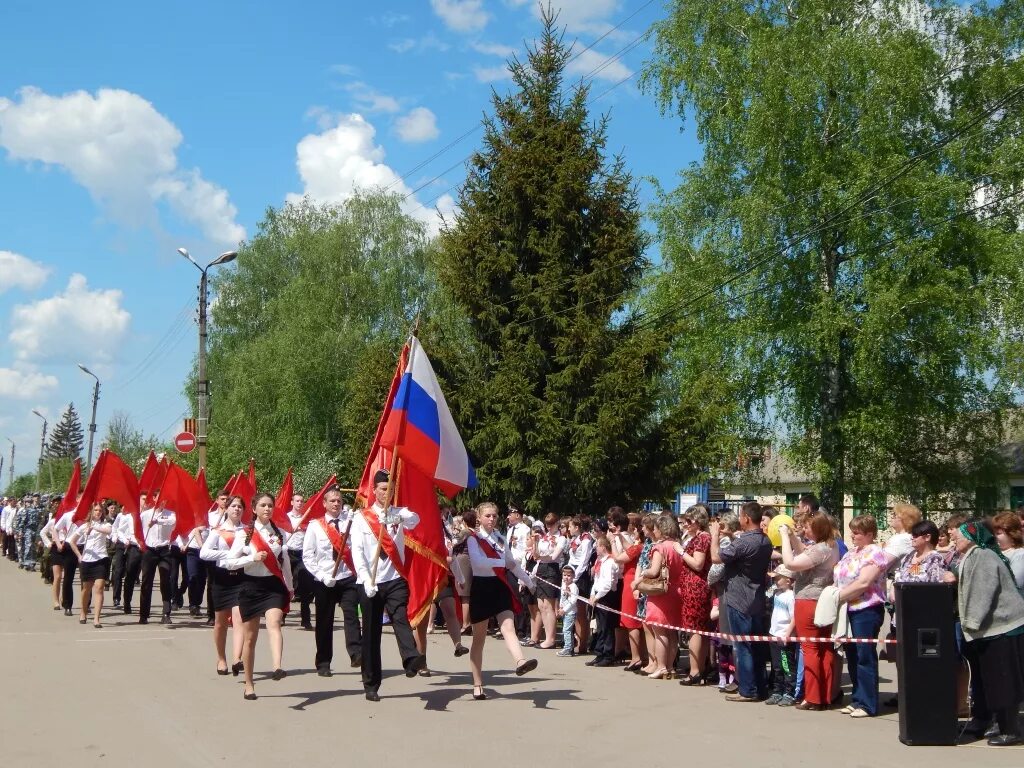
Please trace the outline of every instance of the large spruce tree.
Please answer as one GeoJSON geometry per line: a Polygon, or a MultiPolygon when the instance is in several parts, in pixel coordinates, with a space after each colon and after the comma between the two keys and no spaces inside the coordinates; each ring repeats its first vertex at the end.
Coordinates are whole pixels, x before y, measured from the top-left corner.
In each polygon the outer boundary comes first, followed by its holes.
{"type": "Polygon", "coordinates": [[[73,403],[69,403],[60,420],[52,429],[46,446],[45,455],[46,459],[78,458],[82,451],[84,443],[84,434],[81,422],[73,403]]]}
{"type": "Polygon", "coordinates": [[[508,95],[493,95],[493,117],[486,118],[483,147],[473,155],[459,201],[460,213],[442,232],[438,271],[442,287],[467,317],[467,336],[438,344],[425,331],[423,338],[450,390],[453,410],[480,470],[481,494],[522,503],[532,512],[604,511],[607,505],[655,497],[695,471],[694,438],[701,432],[670,399],[658,400],[668,343],[667,334],[656,329],[639,330],[633,308],[648,262],[636,189],[622,157],[609,157],[606,150],[607,115],[594,121],[587,110],[588,87],[567,88],[563,78],[570,53],[548,12],[540,39],[524,61],[509,62],[515,89],[508,95]]]}

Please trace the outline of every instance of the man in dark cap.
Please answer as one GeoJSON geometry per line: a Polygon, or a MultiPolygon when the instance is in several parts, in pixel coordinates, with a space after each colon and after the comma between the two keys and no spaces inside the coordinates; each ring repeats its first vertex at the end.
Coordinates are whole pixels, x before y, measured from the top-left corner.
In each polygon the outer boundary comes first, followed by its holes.
{"type": "Polygon", "coordinates": [[[351,552],[360,592],[360,603],[363,620],[361,669],[366,700],[377,702],[380,698],[378,692],[382,677],[380,650],[384,612],[386,611],[395,634],[406,675],[413,678],[425,665],[425,658],[417,649],[407,615],[409,592],[408,585],[396,566],[396,560],[404,564],[405,558],[404,532],[419,525],[419,515],[406,508],[391,506],[390,499],[392,489],[387,471],[381,470],[374,475],[373,504],[355,516],[351,534],[351,552]]]}

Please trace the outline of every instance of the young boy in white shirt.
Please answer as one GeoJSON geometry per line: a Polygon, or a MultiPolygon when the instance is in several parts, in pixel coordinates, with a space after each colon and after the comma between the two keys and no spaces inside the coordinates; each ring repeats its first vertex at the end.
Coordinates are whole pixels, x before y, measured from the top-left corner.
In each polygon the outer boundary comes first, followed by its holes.
{"type": "Polygon", "coordinates": [[[562,582],[557,617],[562,618],[563,648],[557,652],[557,656],[570,657],[574,656],[574,646],[575,638],[574,625],[577,612],[577,600],[579,593],[578,588],[574,581],[574,569],[567,565],[562,568],[562,582]]]}
{"type": "Polygon", "coordinates": [[[786,642],[770,642],[772,669],[773,692],[764,702],[769,705],[791,706],[795,703],[796,659],[797,644],[789,642],[795,627],[793,575],[785,565],[779,565],[774,572],[775,591],[772,599],[773,604],[769,634],[773,637],[782,639],[786,642]]]}

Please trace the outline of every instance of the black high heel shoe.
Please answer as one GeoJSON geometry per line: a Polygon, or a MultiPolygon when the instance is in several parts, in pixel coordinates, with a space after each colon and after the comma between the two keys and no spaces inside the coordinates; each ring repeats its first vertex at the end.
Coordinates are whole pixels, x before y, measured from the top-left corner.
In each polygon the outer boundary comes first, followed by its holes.
{"type": "Polygon", "coordinates": [[[247,693],[243,692],[243,698],[248,701],[253,701],[257,699],[257,696],[254,691],[247,693]]]}
{"type": "Polygon", "coordinates": [[[222,669],[218,667],[216,670],[217,674],[223,676],[227,676],[229,673],[229,669],[225,667],[225,668],[222,669]]]}
{"type": "Polygon", "coordinates": [[[284,669],[279,668],[274,671],[272,675],[272,679],[276,681],[282,680],[288,674],[284,669]]]}
{"type": "Polygon", "coordinates": [[[244,667],[244,663],[240,661],[231,665],[231,671],[233,676],[237,676],[243,671],[244,667]]]}
{"type": "Polygon", "coordinates": [[[631,672],[635,672],[639,670],[642,666],[642,662],[638,661],[629,664],[624,667],[624,671],[631,672]]]}
{"type": "Polygon", "coordinates": [[[708,683],[703,675],[697,675],[689,674],[684,676],[679,680],[679,684],[683,686],[704,686],[708,683]]]}
{"type": "Polygon", "coordinates": [[[483,686],[474,686],[473,691],[473,696],[474,700],[485,700],[489,697],[484,693],[483,686]],[[477,691],[478,687],[480,691],[478,695],[477,691]]]}

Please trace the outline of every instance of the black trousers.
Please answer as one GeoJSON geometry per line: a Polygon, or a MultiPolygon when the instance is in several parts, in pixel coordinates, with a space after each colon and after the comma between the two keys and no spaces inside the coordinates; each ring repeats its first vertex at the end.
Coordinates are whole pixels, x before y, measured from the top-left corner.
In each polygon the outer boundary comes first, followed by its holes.
{"type": "Polygon", "coordinates": [[[360,604],[363,619],[362,646],[362,679],[365,690],[377,692],[382,678],[381,656],[380,652],[383,624],[383,613],[387,612],[397,641],[404,669],[419,656],[412,630],[407,617],[407,607],[409,595],[408,586],[404,578],[399,578],[378,585],[376,594],[372,598],[368,598],[363,588],[359,586],[360,604]]]}
{"type": "Polygon", "coordinates": [[[796,679],[797,663],[797,643],[782,644],[773,642],[769,644],[772,667],[772,682],[771,689],[774,694],[794,696],[796,679]]]}
{"type": "Polygon", "coordinates": [[[125,609],[130,608],[136,585],[140,575],[142,562],[142,554],[140,548],[136,545],[128,545],[125,549],[125,566],[123,596],[123,605],[125,609]]]}
{"type": "Polygon", "coordinates": [[[71,609],[74,605],[74,594],[75,590],[74,583],[76,573],[78,569],[78,560],[71,549],[70,545],[65,544],[62,552],[64,555],[64,566],[62,575],[61,598],[62,607],[66,609],[71,609]]]}
{"type": "Polygon", "coordinates": [[[190,608],[199,609],[202,603],[207,580],[207,571],[206,564],[200,559],[200,548],[187,548],[185,555],[185,568],[187,579],[188,603],[190,608]]]}
{"type": "Polygon", "coordinates": [[[213,573],[214,563],[203,561],[202,564],[205,570],[206,575],[205,584],[207,612],[206,612],[208,621],[212,623],[215,619],[215,612],[213,606],[212,586],[214,577],[213,573]]]}
{"type": "Polygon", "coordinates": [[[171,574],[170,581],[172,592],[171,599],[174,607],[180,607],[183,603],[183,599],[187,589],[186,554],[182,552],[178,546],[171,544],[169,551],[169,555],[171,566],[171,574]]]}
{"type": "Polygon", "coordinates": [[[302,550],[288,550],[293,580],[294,598],[300,602],[300,621],[303,626],[308,626],[311,622],[311,603],[315,598],[314,584],[317,583],[305,567],[302,558],[302,550]]]}
{"type": "Polygon", "coordinates": [[[111,579],[112,587],[112,596],[115,604],[120,603],[125,574],[126,546],[122,543],[118,543],[114,545],[114,551],[112,559],[111,579]]]}
{"type": "Polygon", "coordinates": [[[151,609],[152,595],[156,571],[160,571],[160,590],[162,602],[162,612],[164,616],[169,616],[171,612],[171,602],[173,590],[172,573],[172,557],[169,546],[149,547],[142,555],[139,619],[149,619],[151,609]]]}
{"type": "MultiPolygon", "coordinates": [[[[615,630],[619,625],[619,615],[597,607],[595,611],[596,627],[593,637],[593,647],[595,655],[595,661],[614,661],[615,630]]],[[[621,601],[621,586],[602,597],[597,604],[617,609],[621,601]]]]}
{"type": "Polygon", "coordinates": [[[359,621],[358,608],[362,594],[356,583],[356,577],[352,576],[346,579],[338,581],[333,587],[328,587],[318,580],[313,580],[313,598],[315,610],[315,639],[316,643],[315,666],[330,665],[333,659],[333,639],[336,608],[340,603],[342,608],[346,649],[351,660],[362,656],[362,634],[359,621]]]}

